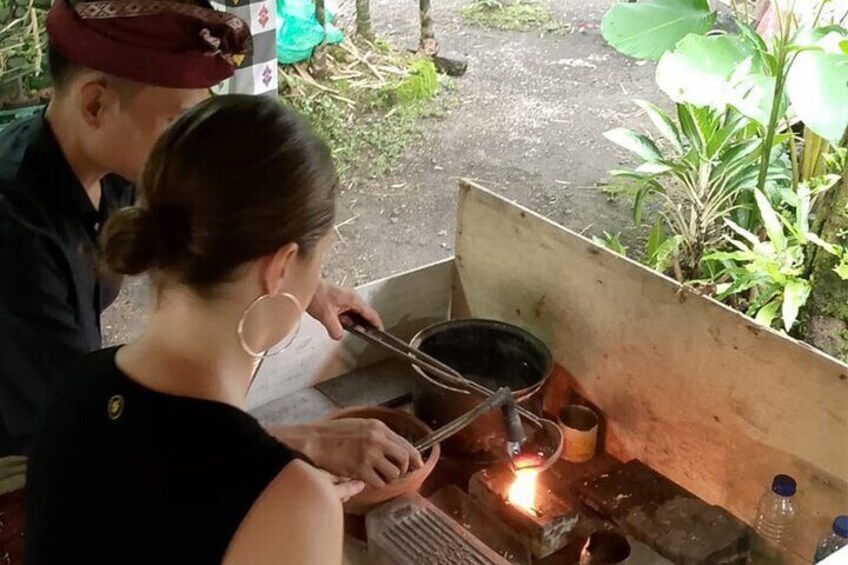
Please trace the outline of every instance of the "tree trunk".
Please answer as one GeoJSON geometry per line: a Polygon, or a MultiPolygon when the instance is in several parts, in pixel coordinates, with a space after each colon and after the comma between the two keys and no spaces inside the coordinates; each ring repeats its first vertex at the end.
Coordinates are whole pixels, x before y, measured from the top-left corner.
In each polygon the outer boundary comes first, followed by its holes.
{"type": "Polygon", "coordinates": [[[419,51],[423,54],[431,57],[438,53],[438,45],[435,36],[433,21],[431,14],[431,0],[419,0],[420,22],[420,38],[419,51]]]}
{"type": "Polygon", "coordinates": [[[357,34],[369,41],[374,41],[374,36],[372,26],[370,10],[370,0],[356,0],[356,20],[357,34]]]}
{"type": "Polygon", "coordinates": [[[312,56],[312,70],[314,75],[319,78],[326,77],[328,70],[327,66],[326,49],[327,42],[326,26],[325,5],[324,0],[315,0],[316,10],[316,19],[323,32],[323,40],[314,48],[312,56]]]}
{"type": "MultiPolygon", "coordinates": [[[[848,363],[848,282],[844,281],[832,270],[839,260],[831,254],[818,250],[813,258],[812,271],[812,290],[807,306],[807,323],[805,339],[810,344],[843,361],[848,363]]],[[[820,236],[826,241],[848,247],[848,169],[845,170],[841,182],[826,193],[817,213],[823,218],[820,236]]]]}

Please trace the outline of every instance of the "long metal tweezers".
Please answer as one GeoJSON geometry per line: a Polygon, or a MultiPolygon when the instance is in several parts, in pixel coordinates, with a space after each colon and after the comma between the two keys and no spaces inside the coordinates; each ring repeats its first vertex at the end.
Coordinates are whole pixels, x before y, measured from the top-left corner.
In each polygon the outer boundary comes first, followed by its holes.
{"type": "MultiPolygon", "coordinates": [[[[463,394],[468,394],[472,391],[486,398],[493,396],[495,391],[466,378],[458,371],[391,334],[375,327],[360,317],[348,312],[341,317],[342,324],[347,331],[368,342],[379,346],[414,365],[429,374],[439,378],[441,386],[463,394]]],[[[539,428],[544,428],[542,419],[518,405],[517,409],[520,415],[539,428]]]]}

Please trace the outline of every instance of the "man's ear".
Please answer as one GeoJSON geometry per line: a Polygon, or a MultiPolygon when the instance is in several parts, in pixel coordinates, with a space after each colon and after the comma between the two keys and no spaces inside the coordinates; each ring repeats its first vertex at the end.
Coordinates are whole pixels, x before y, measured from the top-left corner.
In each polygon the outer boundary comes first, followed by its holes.
{"type": "Polygon", "coordinates": [[[113,90],[108,88],[105,80],[91,80],[86,82],[81,86],[79,107],[81,116],[84,122],[90,127],[94,129],[99,129],[103,124],[103,119],[107,109],[117,101],[116,96],[113,90]]]}
{"type": "Polygon", "coordinates": [[[264,274],[264,279],[265,293],[274,294],[281,292],[284,285],[284,280],[288,271],[297,255],[299,248],[297,244],[292,242],[287,244],[280,248],[273,254],[269,257],[264,274]]]}

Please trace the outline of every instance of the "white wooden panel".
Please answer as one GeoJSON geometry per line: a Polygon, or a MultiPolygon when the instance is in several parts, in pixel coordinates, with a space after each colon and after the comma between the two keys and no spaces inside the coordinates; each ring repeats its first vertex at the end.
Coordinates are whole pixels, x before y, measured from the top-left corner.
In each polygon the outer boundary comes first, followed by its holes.
{"type": "MultiPolygon", "coordinates": [[[[251,408],[259,407],[291,393],[386,359],[388,354],[376,347],[364,343],[354,336],[347,336],[340,342],[332,342],[321,324],[304,315],[301,331],[290,349],[276,356],[265,359],[249,393],[248,404],[251,408]]],[[[400,337],[407,339],[426,326],[446,319],[449,309],[453,271],[453,260],[449,259],[418,269],[361,286],[357,290],[380,314],[387,329],[400,337]]]]}
{"type": "Polygon", "coordinates": [[[762,327],[731,309],[694,293],[640,265],[597,246],[582,237],[468,182],[461,185],[456,249],[459,286],[455,291],[454,311],[519,324],[539,334],[551,347],[557,360],[573,377],[575,386],[602,408],[608,420],[608,446],[621,458],[637,457],[708,501],[725,506],[743,520],[751,521],[757,500],[775,473],[788,472],[798,478],[803,514],[797,552],[809,558],[815,538],[826,530],[833,516],[848,509],[848,367],[810,347],[762,327]]]}

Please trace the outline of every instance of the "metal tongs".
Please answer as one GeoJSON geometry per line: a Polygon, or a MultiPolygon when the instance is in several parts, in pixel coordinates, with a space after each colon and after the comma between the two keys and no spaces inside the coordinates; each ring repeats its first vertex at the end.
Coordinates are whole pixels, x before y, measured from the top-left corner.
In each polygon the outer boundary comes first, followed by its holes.
{"type": "Polygon", "coordinates": [[[484,397],[485,401],[470,411],[420,440],[415,446],[420,451],[424,451],[436,443],[460,431],[483,413],[498,407],[503,407],[509,436],[506,448],[512,464],[516,466],[524,438],[519,438],[516,428],[520,428],[519,415],[544,432],[549,434],[552,430],[559,438],[558,446],[549,458],[531,465],[541,470],[549,468],[559,457],[562,447],[562,432],[555,422],[538,416],[514,403],[510,389],[505,387],[495,391],[465,377],[458,371],[391,334],[377,328],[356,313],[344,313],[340,319],[345,330],[368,342],[383,348],[422,370],[426,378],[439,380],[438,385],[462,394],[476,393],[484,397]]]}

